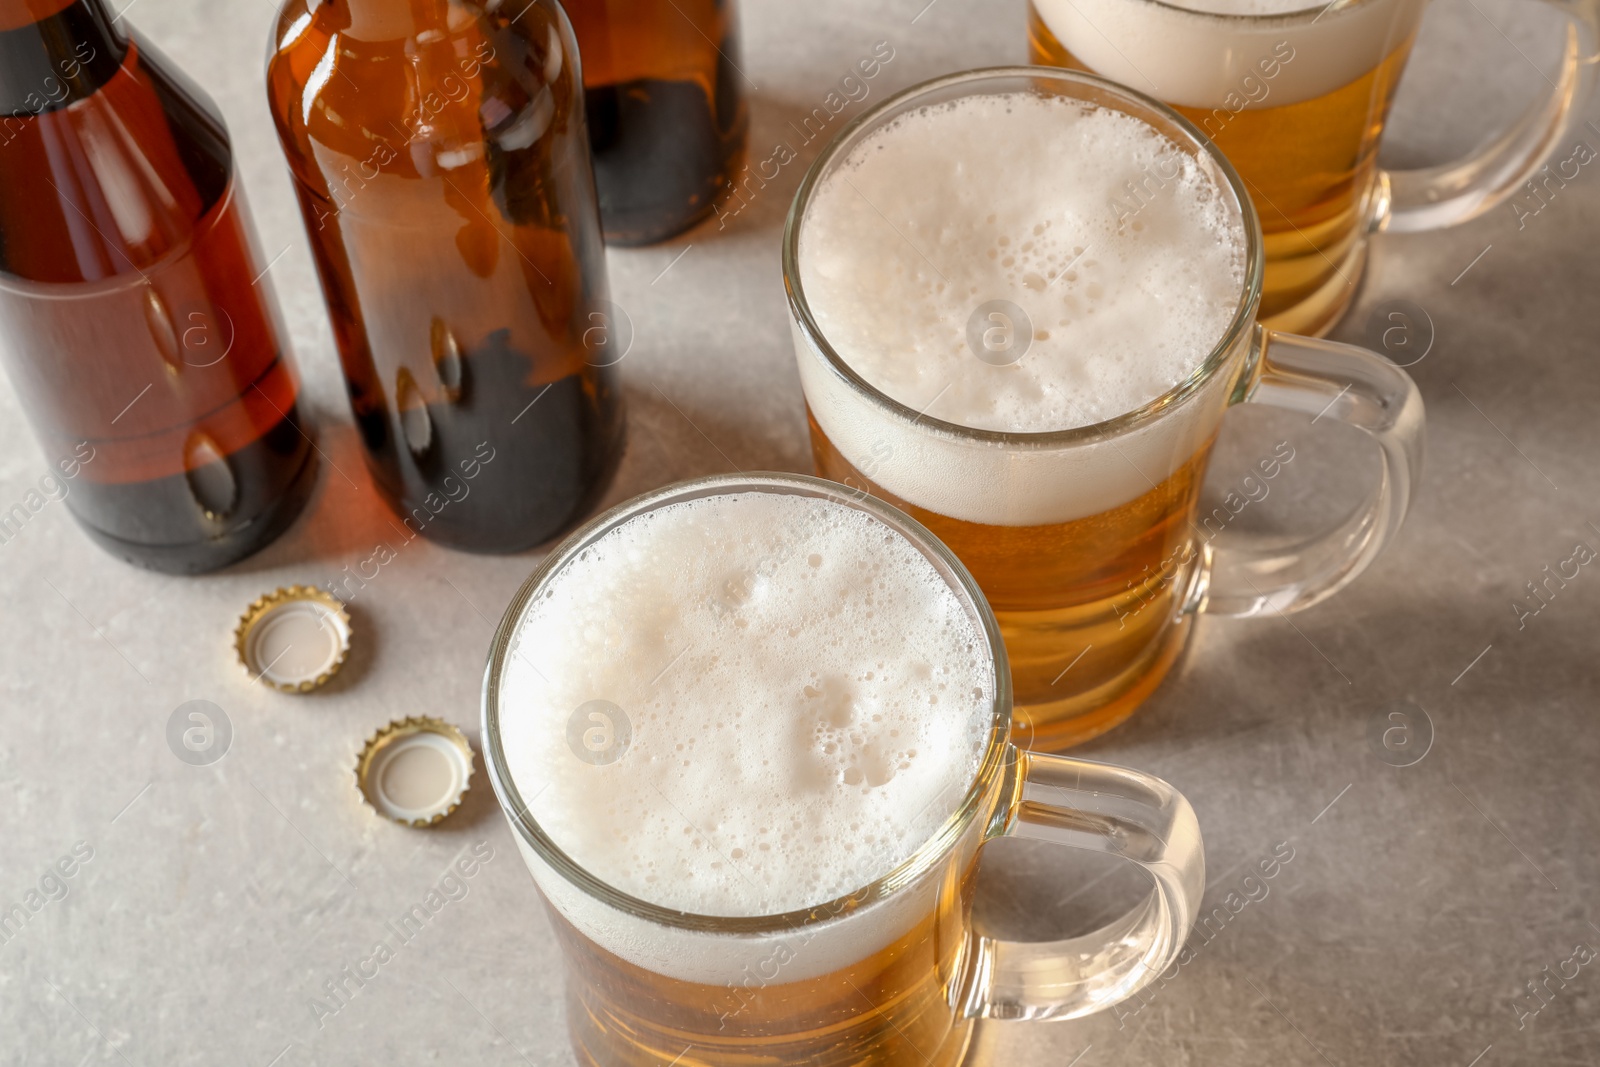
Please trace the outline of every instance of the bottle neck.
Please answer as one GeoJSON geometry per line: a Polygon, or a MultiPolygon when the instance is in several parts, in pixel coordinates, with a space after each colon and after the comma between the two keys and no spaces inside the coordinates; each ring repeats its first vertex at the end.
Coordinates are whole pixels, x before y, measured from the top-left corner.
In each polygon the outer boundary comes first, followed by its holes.
{"type": "Polygon", "coordinates": [[[56,110],[89,96],[114,75],[124,59],[128,42],[112,22],[101,0],[0,0],[0,120],[25,118],[56,110]]]}

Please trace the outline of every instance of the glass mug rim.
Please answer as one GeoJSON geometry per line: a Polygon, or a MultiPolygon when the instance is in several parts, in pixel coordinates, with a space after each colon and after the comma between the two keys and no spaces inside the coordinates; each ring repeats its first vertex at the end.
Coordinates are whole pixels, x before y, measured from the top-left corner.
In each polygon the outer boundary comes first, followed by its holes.
{"type": "Polygon", "coordinates": [[[1016,760],[1010,741],[1012,702],[1009,666],[998,624],[975,580],[964,565],[922,524],[884,501],[835,482],[802,474],[759,471],[713,475],[676,482],[624,501],[575,530],[544,558],[522,585],[504,613],[493,638],[482,691],[481,742],[491,785],[514,830],[542,861],[581,892],[616,909],[661,926],[711,934],[745,936],[777,934],[828,921],[890,897],[936,868],[984,812],[985,800],[1016,760]],[[674,503],[745,492],[765,492],[828,500],[866,512],[900,534],[932,561],[983,631],[994,672],[994,698],[988,737],[972,783],[949,817],[902,862],[868,884],[843,895],[786,912],[754,916],[722,916],[698,914],[651,903],[616,888],[567,855],[537,823],[517,789],[506,762],[499,731],[500,678],[509,656],[512,637],[527,606],[567,565],[605,535],[631,519],[674,503]]]}
{"type": "Polygon", "coordinates": [[[1243,181],[1232,164],[1192,122],[1160,100],[1096,74],[1063,68],[1028,66],[997,66],[963,71],[924,81],[896,93],[854,119],[829,142],[805,172],[786,217],[781,248],[783,278],[792,318],[828,368],[855,391],[908,423],[941,436],[1017,449],[1066,447],[1126,434],[1160,417],[1162,413],[1199,392],[1228,365],[1241,340],[1254,325],[1263,285],[1264,251],[1260,220],[1243,181]],[[1186,138],[1180,149],[1208,159],[1222,175],[1240,211],[1245,233],[1245,278],[1233,317],[1202,363],[1185,379],[1144,405],[1100,422],[1058,430],[1014,432],[971,427],[930,416],[896,400],[865,379],[838,354],[815,321],[805,295],[799,267],[799,239],[809,204],[825,171],[885,117],[924,97],[952,87],[973,86],[964,96],[981,95],[984,82],[994,84],[1019,78],[1083,86],[1118,100],[1123,111],[1146,123],[1150,112],[1186,138]]]}
{"type": "Polygon", "coordinates": [[[1325,3],[1315,3],[1288,11],[1268,13],[1226,12],[1207,11],[1179,5],[1166,0],[1131,0],[1135,2],[1183,14],[1235,23],[1254,25],[1288,25],[1302,21],[1310,15],[1312,23],[1331,13],[1341,13],[1354,8],[1375,5],[1380,0],[1335,0],[1325,3]]]}

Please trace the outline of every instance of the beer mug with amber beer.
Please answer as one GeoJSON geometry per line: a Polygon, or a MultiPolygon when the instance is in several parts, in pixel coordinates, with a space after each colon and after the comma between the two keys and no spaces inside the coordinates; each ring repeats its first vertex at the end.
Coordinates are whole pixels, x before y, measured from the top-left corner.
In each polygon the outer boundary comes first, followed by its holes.
{"type": "Polygon", "coordinates": [[[1366,568],[1402,523],[1420,466],[1424,410],[1406,373],[1365,349],[1278,333],[1259,324],[1266,246],[1239,174],[1193,124],[1161,103],[1091,74],[1037,66],[954,74],[902,93],[848,126],[820,156],[800,186],[786,226],[782,260],[818,473],[890,501],[930,528],[970,569],[994,610],[1008,648],[1021,744],[1054,751],[1118,724],[1152,692],[1177,658],[1198,614],[1251,615],[1296,612],[1333,594],[1366,568]],[[1335,528],[1284,548],[1197,513],[1211,447],[1229,407],[1250,400],[1364,429],[1384,459],[1366,502],[1335,528]]]}
{"type": "Polygon", "coordinates": [[[567,967],[568,1024],[579,1063],[599,1067],[859,1067],[957,1067],[972,1045],[978,1019],[1074,1019],[1131,997],[1177,961],[1205,885],[1202,844],[1191,805],[1166,782],[1129,769],[1020,751],[1010,743],[1010,695],[1005,646],[983,597],[962,564],[915,521],[867,495],[807,476],[759,474],[711,477],[659,490],[618,507],[560,545],[514,598],[496,635],[485,680],[483,738],[491,779],[548,913],[567,967]],[[1125,858],[1148,875],[1149,892],[1108,925],[1063,941],[1021,943],[979,933],[972,923],[976,865],[986,842],[1010,835],[1062,846],[1125,858]]]}
{"type": "Polygon", "coordinates": [[[1562,0],[1555,4],[1571,18],[1559,72],[1524,118],[1468,158],[1421,170],[1386,170],[1377,166],[1378,144],[1427,0],[1029,0],[1029,49],[1035,63],[1090,70],[1168,102],[1212,139],[1238,170],[1262,220],[1264,261],[1261,319],[1274,328],[1321,335],[1338,319],[1355,293],[1372,231],[1414,232],[1446,226],[1478,216],[1523,189],[1558,143],[1575,108],[1587,98],[1597,57],[1597,8],[1592,0],[1562,0]]]}

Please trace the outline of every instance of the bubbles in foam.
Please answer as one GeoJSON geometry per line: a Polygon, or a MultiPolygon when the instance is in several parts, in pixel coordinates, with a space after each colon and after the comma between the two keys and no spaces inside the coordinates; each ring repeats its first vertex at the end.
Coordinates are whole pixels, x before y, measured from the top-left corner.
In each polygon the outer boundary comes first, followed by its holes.
{"type": "Polygon", "coordinates": [[[906,406],[973,427],[1029,433],[1088,425],[1137,409],[1185,379],[1200,365],[1226,330],[1243,289],[1244,229],[1238,209],[1205,168],[1141,119],[1065,98],[1015,93],[968,97],[911,111],[864,139],[815,192],[799,242],[803,291],[824,336],[858,373],[906,406]],[[968,321],[978,307],[1001,299],[1022,308],[1024,322],[993,321],[994,330],[1029,330],[1027,353],[1014,362],[981,358],[969,344],[968,321]]]}
{"type": "Polygon", "coordinates": [[[627,521],[570,563],[520,620],[506,665],[501,700],[502,738],[511,775],[537,821],[572,859],[616,888],[659,905],[718,915],[762,915],[822,903],[867,885],[907,859],[959,805],[976,772],[992,718],[994,679],[984,635],[930,562],[905,538],[862,511],[813,498],[745,492],[677,503],[627,521]],[[572,711],[592,700],[610,701],[627,715],[631,735],[625,753],[608,765],[575,758],[565,739],[572,711]]]}

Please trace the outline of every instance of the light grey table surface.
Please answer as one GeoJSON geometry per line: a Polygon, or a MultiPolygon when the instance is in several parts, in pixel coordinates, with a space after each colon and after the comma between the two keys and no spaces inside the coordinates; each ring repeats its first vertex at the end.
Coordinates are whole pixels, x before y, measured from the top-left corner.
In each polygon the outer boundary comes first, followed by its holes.
{"type": "MultiPolygon", "coordinates": [[[[994,1029],[995,1062],[1032,1065],[1592,1064],[1600,1060],[1599,965],[1586,966],[1535,1015],[1525,986],[1600,939],[1600,737],[1592,722],[1600,692],[1600,576],[1587,568],[1521,629],[1514,608],[1526,583],[1585,543],[1600,549],[1600,370],[1596,366],[1600,173],[1590,166],[1531,219],[1503,207],[1448,233],[1378,239],[1361,297],[1334,337],[1359,341],[1387,300],[1410,299],[1429,313],[1434,344],[1412,370],[1428,402],[1428,468],[1412,516],[1387,555],[1338,598],[1290,620],[1203,620],[1185,661],[1136,719],[1081,752],[1165,776],[1192,799],[1205,833],[1212,910],[1277,846],[1294,857],[1135,1014],[994,1029]],[[1432,721],[1433,747],[1414,767],[1387,766],[1368,740],[1371,721],[1408,702],[1432,721]]],[[[364,738],[390,718],[426,712],[459,722],[476,741],[480,676],[495,621],[538,557],[483,558],[412,543],[353,599],[357,649],[341,677],[314,698],[288,698],[251,683],[233,660],[228,635],[245,604],[280,583],[328,581],[391,535],[359,454],[305,240],[265,106],[262,79],[270,0],[135,0],[129,18],[217,98],[228,120],[277,288],[327,455],[309,512],[270,549],[223,574],[184,580],[131,569],[93,548],[58,503],[44,509],[0,551],[0,903],[19,903],[74,848],[93,855],[0,951],[0,1064],[570,1064],[552,935],[480,768],[464,810],[432,833],[382,823],[354,799],[348,770],[364,738]],[[494,858],[336,1014],[318,1019],[313,998],[480,841],[494,858]],[[207,768],[176,760],[163,735],[172,709],[191,698],[220,704],[234,731],[228,755],[207,768]]],[[[1015,0],[762,2],[745,5],[743,66],[752,80],[752,157],[789,141],[800,155],[727,226],[712,223],[662,247],[610,254],[614,298],[634,320],[637,340],[623,367],[631,440],[612,502],[668,481],[736,467],[810,469],[778,263],[778,227],[805,164],[817,153],[788,127],[880,40],[895,49],[868,100],[944,71],[1024,59],[1024,8],[1015,0]]],[[[1437,161],[1473,146],[1531,99],[1557,54],[1560,19],[1526,0],[1442,0],[1428,15],[1384,157],[1404,166],[1437,161]]],[[[1305,530],[1348,507],[1376,460],[1348,430],[1246,411],[1232,420],[1210,484],[1225,490],[1273,440],[1293,440],[1299,458],[1250,521],[1305,530]]],[[[1086,869],[1063,880],[1037,852],[996,851],[983,877],[994,927],[1038,937],[1083,925],[1119,882],[1086,869]]],[[[0,386],[0,508],[22,499],[47,468],[9,387],[0,386]]],[[[1600,131],[1581,127],[1566,139],[1600,146],[1600,131]]]]}

